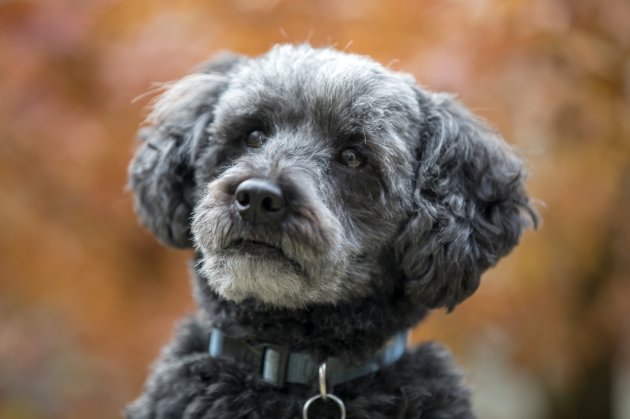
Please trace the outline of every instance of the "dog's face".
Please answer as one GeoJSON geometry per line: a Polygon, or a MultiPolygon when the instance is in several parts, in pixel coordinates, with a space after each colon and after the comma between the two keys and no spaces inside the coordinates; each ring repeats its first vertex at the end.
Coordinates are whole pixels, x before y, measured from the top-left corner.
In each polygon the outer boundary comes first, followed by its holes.
{"type": "Polygon", "coordinates": [[[488,130],[448,97],[428,93],[416,86],[410,76],[391,71],[366,58],[307,46],[279,46],[257,59],[226,55],[208,64],[202,70],[171,85],[155,103],[149,119],[153,126],[140,131],[145,140],[131,165],[131,184],[141,220],[164,242],[181,247],[195,246],[201,254],[200,272],[216,292],[228,300],[256,299],[274,307],[297,307],[348,300],[385,291],[385,265],[397,266],[407,295],[428,307],[453,306],[475,290],[481,273],[514,247],[527,217],[536,221],[523,190],[524,175],[519,160],[488,130]]]}

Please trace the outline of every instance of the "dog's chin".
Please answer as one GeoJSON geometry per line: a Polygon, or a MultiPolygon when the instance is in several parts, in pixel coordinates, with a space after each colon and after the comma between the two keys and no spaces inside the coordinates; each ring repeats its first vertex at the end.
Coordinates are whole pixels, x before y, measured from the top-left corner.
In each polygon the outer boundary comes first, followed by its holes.
{"type": "Polygon", "coordinates": [[[281,308],[303,308],[314,303],[335,303],[340,298],[339,286],[330,268],[318,270],[316,279],[311,277],[313,269],[309,273],[306,268],[286,258],[280,249],[253,243],[239,244],[238,249],[231,249],[217,253],[205,253],[201,271],[209,286],[223,298],[237,302],[252,298],[269,306],[281,308]]]}

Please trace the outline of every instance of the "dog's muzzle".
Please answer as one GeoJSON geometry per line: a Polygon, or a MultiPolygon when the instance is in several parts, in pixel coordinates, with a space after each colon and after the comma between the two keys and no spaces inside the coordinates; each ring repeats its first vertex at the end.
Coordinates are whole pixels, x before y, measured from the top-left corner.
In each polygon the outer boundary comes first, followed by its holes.
{"type": "Polygon", "coordinates": [[[350,247],[344,245],[343,226],[337,215],[326,205],[314,180],[299,170],[284,169],[281,173],[270,173],[249,168],[243,162],[233,166],[209,184],[195,209],[191,228],[197,247],[202,255],[201,272],[210,286],[224,298],[239,302],[251,296],[271,305],[286,307],[303,307],[308,304],[335,302],[346,296],[342,292],[349,287],[343,279],[349,258],[350,247]]]}

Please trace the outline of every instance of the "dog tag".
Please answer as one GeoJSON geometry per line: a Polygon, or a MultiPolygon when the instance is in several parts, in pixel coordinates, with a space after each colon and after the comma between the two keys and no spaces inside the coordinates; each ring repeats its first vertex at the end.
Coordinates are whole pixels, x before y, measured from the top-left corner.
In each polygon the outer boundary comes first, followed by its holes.
{"type": "Polygon", "coordinates": [[[303,419],[309,419],[309,415],[308,413],[309,409],[314,402],[320,399],[325,401],[330,399],[336,403],[339,408],[340,414],[340,419],[346,419],[346,410],[343,401],[333,394],[327,392],[326,381],[326,364],[325,362],[320,365],[319,370],[319,383],[320,393],[308,399],[305,403],[303,407],[303,419]]]}

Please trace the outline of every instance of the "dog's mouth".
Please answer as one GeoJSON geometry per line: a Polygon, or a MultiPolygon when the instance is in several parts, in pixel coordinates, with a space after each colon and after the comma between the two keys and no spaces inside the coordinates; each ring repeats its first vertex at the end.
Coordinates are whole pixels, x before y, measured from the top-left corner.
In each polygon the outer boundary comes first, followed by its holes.
{"type": "Polygon", "coordinates": [[[225,248],[225,251],[234,256],[242,256],[251,258],[273,260],[280,261],[284,264],[290,266],[293,271],[297,273],[304,274],[305,272],[303,266],[284,252],[280,246],[266,241],[251,239],[245,239],[241,238],[233,241],[225,248]]]}
{"type": "Polygon", "coordinates": [[[281,248],[270,243],[258,240],[241,239],[237,239],[227,246],[226,250],[254,256],[281,256],[286,258],[281,248]]]}

